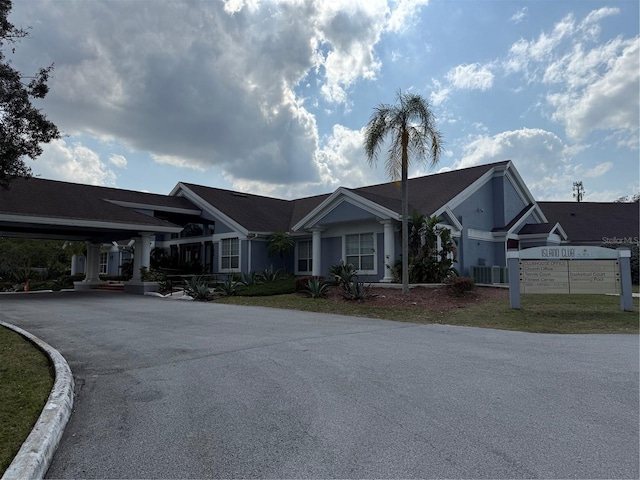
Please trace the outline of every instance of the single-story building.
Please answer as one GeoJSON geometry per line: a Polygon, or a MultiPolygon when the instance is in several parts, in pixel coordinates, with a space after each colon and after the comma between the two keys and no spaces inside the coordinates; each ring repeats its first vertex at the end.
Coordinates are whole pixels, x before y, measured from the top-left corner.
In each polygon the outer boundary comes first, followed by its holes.
{"type": "MultiPolygon", "coordinates": [[[[299,275],[327,275],[330,267],[342,261],[354,264],[361,280],[371,282],[393,282],[390,267],[401,256],[401,193],[397,181],[357,188],[340,187],[330,194],[287,200],[179,182],[168,196],[33,178],[15,180],[8,191],[0,191],[0,235],[87,241],[88,245],[86,283],[99,283],[98,274],[116,272],[128,251],[132,251],[135,265],[133,282],[140,282],[139,267],[150,265],[150,251],[161,252],[183,264],[199,264],[205,273],[221,275],[262,270],[271,265],[299,275]],[[282,259],[268,254],[268,239],[274,232],[288,232],[294,241],[293,251],[282,259]]],[[[409,210],[438,218],[440,226],[449,229],[457,243],[456,269],[463,275],[490,275],[489,282],[505,282],[506,249],[589,241],[597,243],[598,238],[613,237],[638,238],[638,204],[571,202],[536,202],[511,160],[409,179],[409,210]]]]}

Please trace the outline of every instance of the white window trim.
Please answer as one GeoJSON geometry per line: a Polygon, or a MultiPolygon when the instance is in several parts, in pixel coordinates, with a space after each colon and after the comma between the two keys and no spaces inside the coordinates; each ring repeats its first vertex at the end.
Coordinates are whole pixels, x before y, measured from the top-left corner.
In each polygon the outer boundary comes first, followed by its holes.
{"type": "Polygon", "coordinates": [[[378,270],[377,239],[378,233],[374,231],[365,231],[361,232],[351,232],[347,234],[342,235],[342,259],[345,264],[347,263],[346,256],[346,235],[354,235],[371,234],[373,237],[373,258],[374,266],[373,270],[362,270],[358,269],[357,272],[358,275],[378,275],[378,270]]]}
{"type": "Polygon", "coordinates": [[[218,273],[236,273],[241,271],[242,267],[242,248],[241,239],[236,235],[229,235],[219,239],[218,243],[218,273]],[[222,268],[222,259],[223,258],[222,251],[223,250],[222,245],[222,240],[231,240],[235,238],[238,242],[238,268],[222,268]]]}
{"type": "Polygon", "coordinates": [[[294,259],[295,265],[294,269],[296,275],[312,275],[312,269],[306,271],[298,270],[298,264],[299,256],[298,248],[299,242],[309,242],[309,257],[306,258],[309,259],[313,262],[313,243],[312,238],[304,239],[300,239],[296,240],[295,245],[295,252],[294,259]]]}
{"type": "Polygon", "coordinates": [[[100,252],[99,257],[99,274],[108,274],[109,257],[109,253],[107,252],[100,252]],[[102,260],[104,255],[104,262],[102,262],[102,260]],[[104,270],[103,272],[103,268],[104,266],[104,270]]]}

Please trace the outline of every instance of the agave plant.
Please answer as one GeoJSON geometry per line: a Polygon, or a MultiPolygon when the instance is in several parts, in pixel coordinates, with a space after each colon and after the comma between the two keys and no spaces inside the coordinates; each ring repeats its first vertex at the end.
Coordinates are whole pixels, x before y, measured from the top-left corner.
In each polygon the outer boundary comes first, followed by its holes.
{"type": "Polygon", "coordinates": [[[342,289],[342,293],[344,297],[350,300],[364,300],[369,296],[369,292],[370,286],[365,285],[363,282],[353,282],[347,285],[343,285],[342,289]]]}
{"type": "Polygon", "coordinates": [[[196,300],[207,300],[211,299],[212,295],[212,289],[208,286],[206,282],[202,277],[194,276],[187,283],[184,289],[184,293],[189,296],[196,300]]]}
{"type": "Polygon", "coordinates": [[[231,296],[235,294],[236,293],[237,283],[230,277],[221,284],[221,289],[227,296],[231,296]]]}
{"type": "Polygon", "coordinates": [[[207,301],[213,298],[213,294],[212,290],[207,284],[203,284],[196,285],[194,290],[192,296],[195,300],[207,301]]]}
{"type": "Polygon", "coordinates": [[[261,278],[255,271],[251,271],[251,272],[241,274],[241,281],[244,285],[249,286],[255,285],[260,283],[261,279],[261,278]]]}
{"type": "Polygon", "coordinates": [[[264,282],[272,282],[277,280],[280,276],[281,271],[279,269],[277,270],[274,269],[273,265],[270,265],[264,269],[261,273],[260,275],[264,282]]]}
{"type": "Polygon", "coordinates": [[[328,290],[328,285],[320,278],[315,277],[308,280],[307,284],[306,291],[311,298],[323,298],[327,296],[328,290]]]}
{"type": "Polygon", "coordinates": [[[338,264],[333,266],[329,268],[329,273],[334,276],[339,285],[343,286],[348,285],[352,283],[354,278],[357,274],[357,270],[355,268],[352,264],[345,264],[343,260],[338,264]]]}

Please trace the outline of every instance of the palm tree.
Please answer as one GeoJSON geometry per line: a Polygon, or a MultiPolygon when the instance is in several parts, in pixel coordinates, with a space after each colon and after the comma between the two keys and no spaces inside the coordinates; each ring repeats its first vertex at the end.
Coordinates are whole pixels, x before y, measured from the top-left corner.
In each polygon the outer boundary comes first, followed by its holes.
{"type": "Polygon", "coordinates": [[[412,156],[418,161],[427,161],[432,167],[438,163],[442,146],[441,133],[437,130],[434,116],[427,101],[419,95],[397,91],[397,105],[382,104],[375,108],[370,120],[365,129],[365,150],[369,164],[374,165],[387,134],[391,134],[391,141],[385,165],[388,176],[393,180],[401,179],[402,211],[402,294],[408,294],[408,169],[412,156]]]}

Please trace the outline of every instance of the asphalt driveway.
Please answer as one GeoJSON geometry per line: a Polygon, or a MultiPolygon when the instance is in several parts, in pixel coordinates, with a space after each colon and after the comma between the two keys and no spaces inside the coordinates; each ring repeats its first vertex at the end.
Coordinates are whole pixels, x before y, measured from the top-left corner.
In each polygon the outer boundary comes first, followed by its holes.
{"type": "Polygon", "coordinates": [[[76,406],[47,476],[53,478],[286,478],[639,478],[639,343],[636,335],[542,335],[434,325],[417,325],[341,316],[170,300],[105,292],[0,296],[0,320],[17,325],[46,341],[65,356],[76,378],[76,406]]]}

